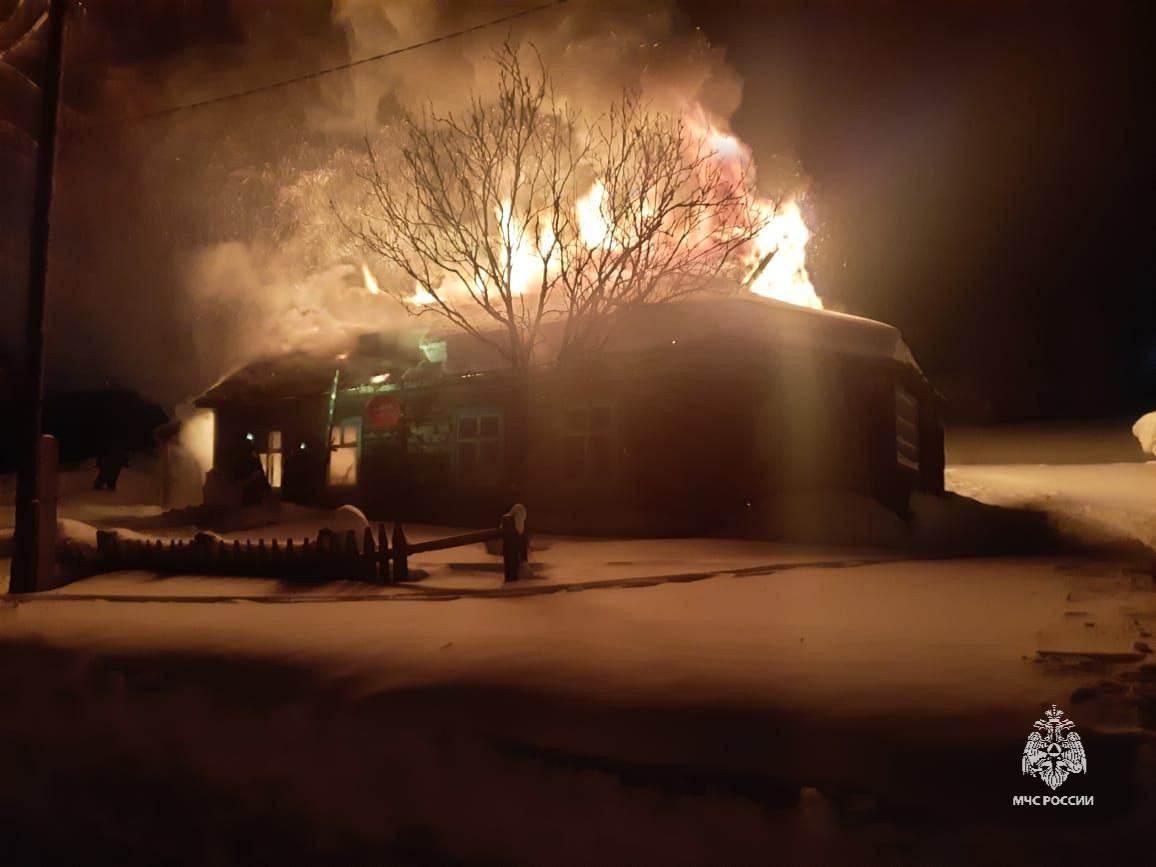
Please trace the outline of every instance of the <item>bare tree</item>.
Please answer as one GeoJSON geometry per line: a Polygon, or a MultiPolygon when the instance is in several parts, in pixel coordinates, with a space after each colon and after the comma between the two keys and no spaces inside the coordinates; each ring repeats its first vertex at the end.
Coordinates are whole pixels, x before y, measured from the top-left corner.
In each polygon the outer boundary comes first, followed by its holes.
{"type": "Polygon", "coordinates": [[[560,358],[596,348],[605,316],[624,307],[670,301],[701,290],[721,276],[738,276],[743,256],[765,221],[748,192],[746,170],[720,159],[703,136],[693,135],[683,118],[652,111],[629,93],[592,121],[557,97],[540,56],[527,66],[517,48],[507,45],[495,55],[498,81],[492,99],[474,96],[464,112],[437,113],[431,108],[406,117],[397,162],[387,170],[381,155],[367,138],[367,169],[361,174],[371,194],[359,220],[344,223],[364,247],[388,261],[415,282],[399,292],[418,312],[430,310],[494,347],[516,368],[531,364],[543,324],[553,316],[563,320],[560,358]]]}

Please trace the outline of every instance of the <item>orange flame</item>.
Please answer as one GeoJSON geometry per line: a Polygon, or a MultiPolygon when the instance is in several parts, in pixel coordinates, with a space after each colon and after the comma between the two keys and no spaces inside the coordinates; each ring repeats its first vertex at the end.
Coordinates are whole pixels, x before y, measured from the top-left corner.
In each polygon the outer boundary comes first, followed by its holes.
{"type": "Polygon", "coordinates": [[[815,309],[823,309],[823,305],[815,290],[806,267],[806,248],[811,235],[795,198],[789,198],[777,209],[769,202],[759,204],[767,223],[755,239],[753,261],[748,277],[747,288],[756,294],[815,309]]]}
{"type": "MultiPolygon", "coordinates": [[[[764,225],[741,257],[742,287],[755,294],[816,310],[824,307],[811,281],[806,264],[807,245],[811,237],[795,194],[778,203],[759,196],[751,187],[746,170],[751,160],[749,150],[740,139],[717,128],[696,105],[685,115],[692,145],[704,145],[713,166],[727,185],[734,185],[764,225]]],[[[527,295],[540,289],[543,275],[543,258],[548,273],[557,266],[550,253],[555,240],[550,225],[535,228],[521,224],[509,201],[504,201],[495,209],[501,247],[498,265],[506,273],[475,276],[475,293],[482,294],[489,279],[507,282],[513,295],[527,295]]],[[[622,227],[612,226],[606,205],[606,186],[597,178],[573,205],[579,241],[591,250],[608,252],[622,243],[622,227]]],[[[404,300],[415,306],[429,305],[436,300],[428,287],[415,283],[413,293],[404,300]]],[[[468,287],[451,278],[436,289],[440,297],[466,291],[468,287]]],[[[364,264],[365,285],[376,295],[378,285],[364,264]]],[[[706,236],[714,227],[707,225],[700,229],[706,236]]]]}
{"type": "Polygon", "coordinates": [[[741,187],[765,224],[756,237],[746,258],[743,286],[755,294],[814,309],[823,309],[823,305],[811,281],[806,265],[806,248],[811,235],[799,206],[797,194],[789,197],[777,206],[773,201],[761,197],[747,187],[744,170],[751,160],[749,149],[736,136],[722,131],[709,121],[700,107],[696,106],[685,115],[688,129],[722,164],[724,177],[741,187]]]}

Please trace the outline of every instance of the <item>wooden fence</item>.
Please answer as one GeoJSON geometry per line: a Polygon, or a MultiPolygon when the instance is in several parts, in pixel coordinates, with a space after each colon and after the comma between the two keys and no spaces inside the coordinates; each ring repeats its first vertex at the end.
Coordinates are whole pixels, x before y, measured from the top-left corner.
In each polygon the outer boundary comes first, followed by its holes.
{"type": "Polygon", "coordinates": [[[98,530],[96,559],[70,555],[68,564],[89,574],[134,569],[176,573],[266,577],[299,582],[347,580],[386,584],[410,580],[410,557],[421,553],[498,540],[502,542],[504,581],[517,581],[527,570],[529,543],[525,525],[526,509],[518,504],[502,517],[495,528],[417,543],[408,542],[402,524],[396,523],[388,536],[384,524],[379,524],[376,535],[368,526],[360,536],[352,529],[342,534],[323,529],[315,539],[293,540],[226,541],[204,532],[189,540],[148,540],[121,538],[116,531],[98,530]]]}

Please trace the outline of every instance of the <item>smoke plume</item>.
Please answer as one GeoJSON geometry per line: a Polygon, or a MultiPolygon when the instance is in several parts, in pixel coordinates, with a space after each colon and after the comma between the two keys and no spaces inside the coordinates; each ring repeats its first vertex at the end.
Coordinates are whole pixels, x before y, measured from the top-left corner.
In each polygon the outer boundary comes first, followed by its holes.
{"type": "MultiPolygon", "coordinates": [[[[205,106],[131,120],[125,119],[250,88],[440,37],[532,5],[527,3],[412,0],[310,0],[275,5],[259,0],[202,0],[174,6],[109,0],[69,26],[70,111],[61,144],[51,277],[49,357],[54,371],[88,371],[90,377],[132,388],[172,406],[254,358],[288,349],[333,346],[352,331],[418,326],[387,293],[371,294],[364,284],[363,255],[351,247],[331,207],[356,208],[360,187],[354,173],[367,137],[389,136],[402,113],[432,102],[440,109],[454,108],[489,84],[491,52],[504,40],[533,45],[545,60],[562,97],[594,115],[629,87],[663,110],[696,104],[722,127],[741,99],[741,84],[721,53],[684,19],[673,0],[572,0],[503,23],[339,72],[205,106]]],[[[366,263],[383,285],[394,277],[378,263],[366,263]]]]}

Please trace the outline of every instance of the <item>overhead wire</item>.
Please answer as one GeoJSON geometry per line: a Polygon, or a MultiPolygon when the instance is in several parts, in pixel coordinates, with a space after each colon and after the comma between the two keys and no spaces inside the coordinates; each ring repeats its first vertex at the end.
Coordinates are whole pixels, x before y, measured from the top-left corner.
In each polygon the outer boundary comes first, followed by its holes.
{"type": "Polygon", "coordinates": [[[137,122],[203,108],[275,90],[394,57],[506,23],[564,4],[568,0],[549,0],[533,6],[473,25],[448,32],[411,44],[354,60],[311,71],[287,78],[195,101],[146,112],[103,120],[87,125],[84,129],[137,122]]]}

